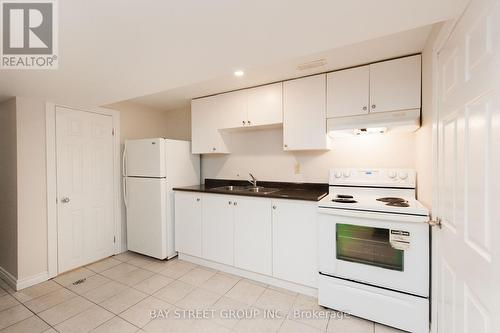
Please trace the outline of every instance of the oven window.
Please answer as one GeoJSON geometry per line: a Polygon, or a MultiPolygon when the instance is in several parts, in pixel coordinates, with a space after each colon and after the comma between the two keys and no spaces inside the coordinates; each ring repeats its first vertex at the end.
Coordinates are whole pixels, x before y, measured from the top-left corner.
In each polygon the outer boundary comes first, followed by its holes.
{"type": "Polygon", "coordinates": [[[390,229],[369,227],[345,224],[336,224],[336,243],[337,259],[369,265],[375,266],[387,269],[402,271],[404,270],[404,250],[395,249],[390,245],[389,238],[390,229]]]}

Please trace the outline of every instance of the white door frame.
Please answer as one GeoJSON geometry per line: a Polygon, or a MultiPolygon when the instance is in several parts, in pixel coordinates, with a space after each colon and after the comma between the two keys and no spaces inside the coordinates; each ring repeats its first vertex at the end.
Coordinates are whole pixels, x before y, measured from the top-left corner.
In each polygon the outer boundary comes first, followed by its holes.
{"type": "MultiPolygon", "coordinates": [[[[439,80],[438,63],[439,53],[443,48],[454,30],[458,22],[468,7],[469,2],[467,1],[456,17],[444,23],[434,43],[432,50],[432,82],[433,86],[432,93],[432,115],[433,119],[432,128],[432,210],[432,216],[439,216],[439,181],[439,174],[438,170],[439,162],[439,156],[438,143],[439,135],[438,131],[439,111],[439,80]]],[[[435,232],[435,228],[431,228],[432,237],[431,270],[431,320],[430,333],[438,333],[438,293],[437,288],[438,284],[437,275],[437,267],[439,248],[439,231],[435,232]]]]}
{"type": "Polygon", "coordinates": [[[49,279],[58,275],[58,249],[57,234],[58,230],[57,211],[57,184],[56,149],[56,106],[63,107],[75,110],[111,116],[113,124],[114,136],[113,152],[114,156],[113,161],[113,176],[114,182],[113,186],[114,196],[113,208],[115,241],[114,250],[115,254],[122,252],[121,243],[122,228],[121,215],[121,175],[120,142],[120,112],[104,108],[90,107],[75,107],[50,103],[46,103],[46,158],[47,180],[47,219],[48,241],[47,245],[48,261],[48,277],[49,279]]]}

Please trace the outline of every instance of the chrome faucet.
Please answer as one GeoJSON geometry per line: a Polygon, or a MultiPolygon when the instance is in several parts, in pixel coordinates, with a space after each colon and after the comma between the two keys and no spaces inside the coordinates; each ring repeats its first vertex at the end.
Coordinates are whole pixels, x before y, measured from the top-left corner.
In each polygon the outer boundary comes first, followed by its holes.
{"type": "Polygon", "coordinates": [[[258,182],[257,178],[252,175],[252,173],[249,173],[250,176],[252,180],[248,180],[252,185],[253,187],[257,187],[257,180],[258,182]]]}

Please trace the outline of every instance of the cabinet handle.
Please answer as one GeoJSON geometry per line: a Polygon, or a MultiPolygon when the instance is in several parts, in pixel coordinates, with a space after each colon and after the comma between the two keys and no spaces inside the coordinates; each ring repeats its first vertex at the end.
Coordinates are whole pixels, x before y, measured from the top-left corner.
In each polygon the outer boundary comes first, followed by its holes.
{"type": "Polygon", "coordinates": [[[200,198],[197,198],[196,201],[199,202],[200,200],[200,198]]]}
{"type": "Polygon", "coordinates": [[[274,205],[271,207],[275,210],[277,207],[278,206],[274,205]]]}
{"type": "Polygon", "coordinates": [[[288,148],[288,145],[286,144],[283,145],[285,146],[283,147],[288,148]]]}
{"type": "Polygon", "coordinates": [[[229,201],[228,204],[231,205],[232,203],[232,201],[229,201]]]}
{"type": "Polygon", "coordinates": [[[248,121],[248,125],[251,125],[251,121],[248,121]]]}
{"type": "Polygon", "coordinates": [[[236,206],[237,204],[237,202],[234,202],[233,205],[236,206]]]}
{"type": "Polygon", "coordinates": [[[243,120],[242,122],[244,126],[246,124],[247,123],[243,120]]]}
{"type": "Polygon", "coordinates": [[[215,151],[216,151],[216,147],[213,147],[212,150],[215,151]]]}
{"type": "Polygon", "coordinates": [[[374,105],[373,103],[371,106],[372,109],[375,109],[376,107],[375,103],[374,105]]]}
{"type": "Polygon", "coordinates": [[[364,111],[368,110],[367,109],[367,106],[363,106],[362,109],[364,111]]]}

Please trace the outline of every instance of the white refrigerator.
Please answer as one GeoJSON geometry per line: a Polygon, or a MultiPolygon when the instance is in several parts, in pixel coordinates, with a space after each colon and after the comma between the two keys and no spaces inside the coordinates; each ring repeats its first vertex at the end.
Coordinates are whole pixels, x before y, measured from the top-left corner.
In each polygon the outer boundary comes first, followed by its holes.
{"type": "Polygon", "coordinates": [[[171,258],[176,255],[174,241],[174,194],[172,189],[175,187],[195,185],[200,184],[200,160],[199,155],[191,154],[190,142],[184,141],[159,138],[126,140],[123,155],[123,196],[126,210],[127,232],[127,242],[128,250],[159,259],[171,258]]]}

